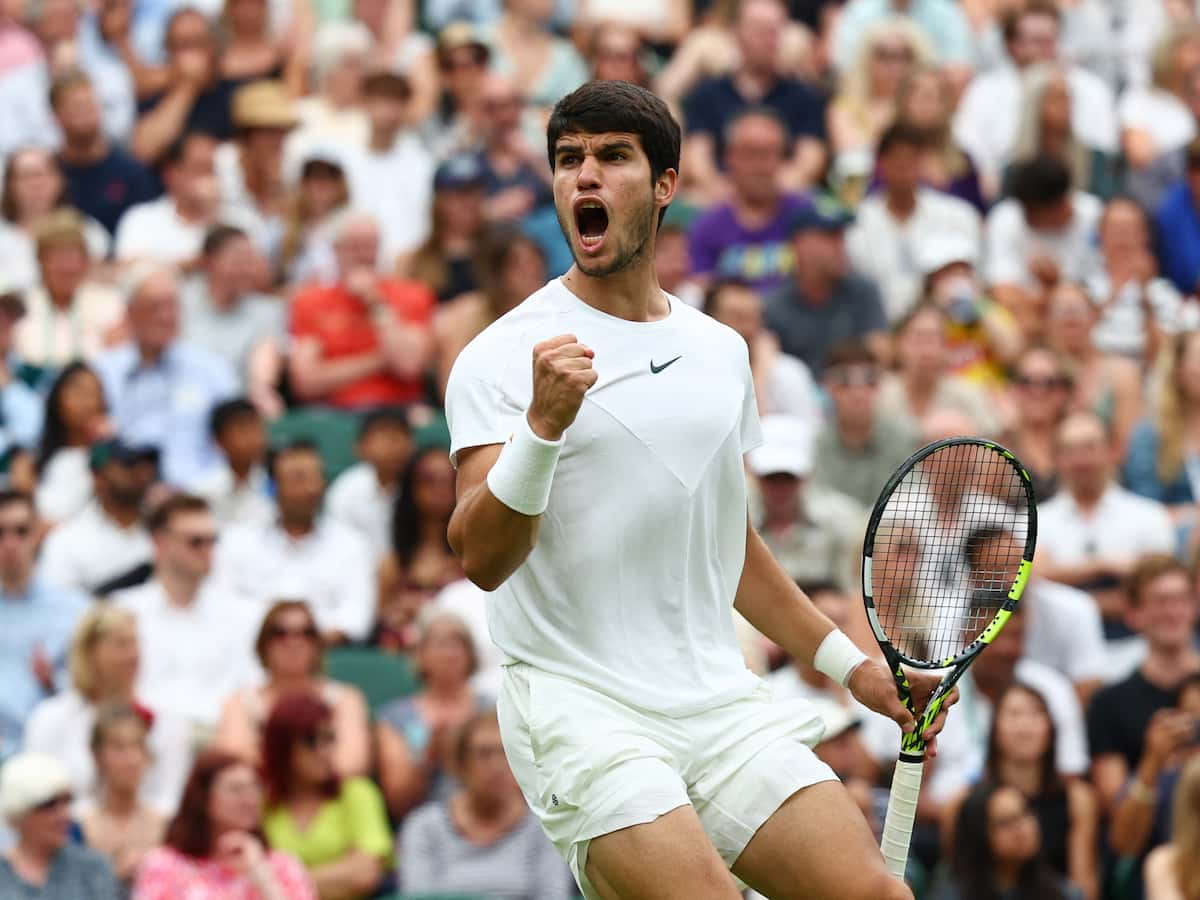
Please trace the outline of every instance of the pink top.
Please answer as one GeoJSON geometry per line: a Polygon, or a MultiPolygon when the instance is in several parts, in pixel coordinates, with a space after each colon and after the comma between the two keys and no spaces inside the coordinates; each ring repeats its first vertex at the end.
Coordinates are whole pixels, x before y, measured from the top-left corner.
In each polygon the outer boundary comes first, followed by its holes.
{"type": "MultiPolygon", "coordinates": [[[[185,856],[170,848],[163,847],[152,851],[145,857],[133,891],[133,900],[262,900],[261,895],[248,878],[213,860],[201,860],[185,856]]],[[[317,894],[304,868],[295,857],[283,852],[268,851],[267,858],[283,896],[291,900],[317,900],[317,894]]]]}

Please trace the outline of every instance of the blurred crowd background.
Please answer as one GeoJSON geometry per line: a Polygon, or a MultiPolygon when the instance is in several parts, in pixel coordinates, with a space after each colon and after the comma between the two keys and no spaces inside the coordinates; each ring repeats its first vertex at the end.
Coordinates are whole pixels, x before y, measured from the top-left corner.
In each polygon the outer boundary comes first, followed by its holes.
{"type": "MultiPolygon", "coordinates": [[[[555,900],[575,887],[529,812],[504,760],[493,705],[502,662],[487,638],[484,593],[465,581],[445,538],[455,490],[440,402],[455,355],[481,330],[571,264],[553,209],[543,128],[554,101],[590,78],[637,81],[664,96],[685,126],[681,192],[661,227],[656,265],[663,288],[733,328],[747,341],[767,442],[749,457],[753,520],[796,582],[870,652],[857,569],[867,512],[891,470],[922,442],[962,433],[1002,440],[1032,469],[1040,503],[1040,548],[1020,612],[970,671],[924,783],[909,879],[920,899],[1200,900],[1200,522],[1200,19],[1184,0],[0,0],[0,817],[0,897],[63,900],[429,896],[555,900]]],[[[747,662],[783,697],[812,698],[827,723],[819,749],[879,828],[899,732],[739,622],[747,662]]]]}

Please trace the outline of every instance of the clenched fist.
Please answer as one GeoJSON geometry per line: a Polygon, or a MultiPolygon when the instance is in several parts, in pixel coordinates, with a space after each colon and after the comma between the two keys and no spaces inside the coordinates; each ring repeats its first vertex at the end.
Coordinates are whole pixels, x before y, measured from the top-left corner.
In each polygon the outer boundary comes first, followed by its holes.
{"type": "Polygon", "coordinates": [[[534,346],[533,353],[533,397],[528,414],[528,422],[535,434],[546,440],[557,441],[575,419],[587,390],[597,381],[598,375],[593,366],[594,351],[578,342],[576,336],[568,334],[555,337],[534,346]]]}

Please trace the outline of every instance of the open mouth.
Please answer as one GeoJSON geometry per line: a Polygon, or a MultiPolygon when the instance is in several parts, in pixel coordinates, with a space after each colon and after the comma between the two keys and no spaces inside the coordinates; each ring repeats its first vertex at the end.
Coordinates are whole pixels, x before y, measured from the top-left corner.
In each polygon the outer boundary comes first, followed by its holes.
{"type": "Polygon", "coordinates": [[[580,237],[580,241],[584,248],[591,250],[596,249],[602,244],[607,231],[608,223],[608,213],[602,204],[594,200],[584,200],[576,204],[575,209],[576,226],[580,237]]]}

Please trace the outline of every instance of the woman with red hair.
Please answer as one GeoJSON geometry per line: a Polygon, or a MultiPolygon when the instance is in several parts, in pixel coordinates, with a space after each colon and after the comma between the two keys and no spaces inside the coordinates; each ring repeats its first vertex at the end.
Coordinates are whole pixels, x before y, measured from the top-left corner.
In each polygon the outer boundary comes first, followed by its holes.
{"type": "Polygon", "coordinates": [[[260,824],[262,813],[262,786],[254,769],[234,755],[211,750],[198,758],[189,777],[178,811],[168,828],[164,847],[151,851],[144,860],[133,891],[133,900],[270,900],[316,900],[318,896],[302,866],[292,855],[276,850],[266,851],[260,824]]]}
{"type": "Polygon", "coordinates": [[[389,866],[394,846],[381,793],[371,781],[362,777],[340,778],[335,763],[334,749],[336,741],[333,710],[326,702],[310,693],[285,696],[275,704],[267,721],[263,739],[263,763],[269,801],[263,827],[271,847],[294,854],[306,865],[321,897],[356,898],[373,896],[389,866]]]}

